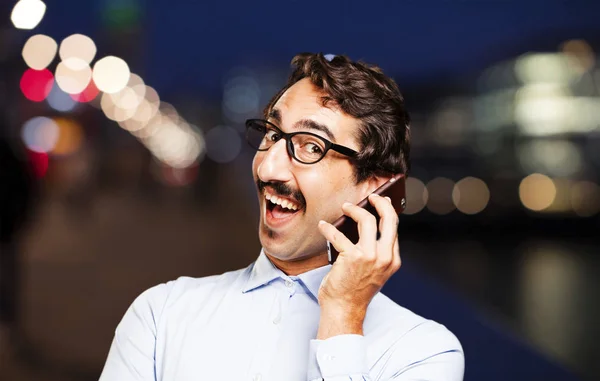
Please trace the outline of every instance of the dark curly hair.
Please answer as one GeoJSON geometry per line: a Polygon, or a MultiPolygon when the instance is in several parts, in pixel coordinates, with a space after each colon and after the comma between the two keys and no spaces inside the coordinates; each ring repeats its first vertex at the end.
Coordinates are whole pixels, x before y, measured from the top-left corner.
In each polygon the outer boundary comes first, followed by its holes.
{"type": "Polygon", "coordinates": [[[344,55],[336,56],[329,60],[321,53],[300,53],[291,60],[293,71],[286,84],[271,100],[264,110],[265,118],[271,112],[272,108],[286,90],[303,78],[309,78],[314,85],[323,90],[325,94],[321,99],[324,106],[331,102],[347,114],[359,120],[360,124],[356,137],[360,145],[359,155],[355,159],[355,179],[358,184],[374,175],[386,175],[398,173],[407,173],[410,167],[410,117],[405,108],[404,101],[396,83],[384,74],[380,68],[361,62],[354,62],[344,55]]]}

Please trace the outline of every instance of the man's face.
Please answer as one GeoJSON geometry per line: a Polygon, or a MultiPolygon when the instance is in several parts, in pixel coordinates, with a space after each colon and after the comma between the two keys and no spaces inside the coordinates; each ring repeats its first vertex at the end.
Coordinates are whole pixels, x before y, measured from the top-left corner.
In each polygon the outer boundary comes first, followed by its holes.
{"type": "MultiPolygon", "coordinates": [[[[323,254],[326,250],[326,242],[317,229],[319,220],[332,222],[342,215],[341,205],[346,201],[357,203],[369,194],[368,183],[355,184],[352,165],[346,156],[330,150],[322,160],[312,165],[303,164],[290,157],[287,151],[285,139],[281,139],[267,151],[257,151],[253,163],[253,176],[257,183],[260,208],[259,238],[266,253],[271,256],[284,261],[301,259],[323,254]]],[[[288,89],[273,107],[269,120],[285,132],[308,131],[319,135],[333,142],[359,151],[359,146],[355,137],[359,122],[334,106],[324,107],[319,98],[324,94],[307,79],[303,79],[288,89]]]]}

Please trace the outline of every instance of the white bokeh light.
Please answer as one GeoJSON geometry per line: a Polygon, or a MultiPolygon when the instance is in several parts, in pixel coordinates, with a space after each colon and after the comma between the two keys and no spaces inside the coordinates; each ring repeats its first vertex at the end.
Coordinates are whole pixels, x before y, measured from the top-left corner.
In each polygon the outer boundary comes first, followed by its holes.
{"type": "Polygon", "coordinates": [[[93,79],[98,89],[106,93],[117,93],[127,86],[130,76],[130,71],[128,65],[123,59],[113,56],[107,56],[96,62],[93,68],[93,79]]]}
{"type": "Polygon", "coordinates": [[[79,58],[71,57],[59,63],[56,68],[55,79],[59,87],[65,92],[69,94],[78,94],[87,88],[92,78],[92,71],[87,62],[79,58]]]}
{"type": "Polygon", "coordinates": [[[50,37],[42,34],[38,34],[30,37],[26,42],[22,50],[22,56],[26,64],[31,68],[37,70],[43,70],[54,60],[58,47],[56,41],[50,37]]]}
{"type": "Polygon", "coordinates": [[[46,10],[46,6],[44,2],[40,0],[20,0],[14,7],[11,14],[11,20],[16,28],[29,30],[35,28],[42,20],[46,10]]]}
{"type": "Polygon", "coordinates": [[[62,41],[60,46],[59,53],[60,57],[63,61],[69,58],[77,58],[83,60],[89,65],[95,57],[97,49],[95,44],[90,37],[80,34],[73,34],[62,41]]]}

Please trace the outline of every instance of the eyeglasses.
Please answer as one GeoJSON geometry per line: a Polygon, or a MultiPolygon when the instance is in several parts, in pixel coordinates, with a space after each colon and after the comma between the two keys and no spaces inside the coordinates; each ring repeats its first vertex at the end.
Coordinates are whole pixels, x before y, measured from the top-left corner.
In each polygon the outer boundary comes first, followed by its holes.
{"type": "Polygon", "coordinates": [[[273,124],[265,120],[257,119],[250,119],[246,121],[246,137],[248,142],[251,146],[259,151],[266,151],[281,139],[285,139],[288,154],[298,162],[306,164],[313,164],[319,162],[326,154],[330,149],[349,157],[355,157],[358,153],[350,148],[336,144],[316,134],[308,132],[303,132],[285,133],[273,124]]]}

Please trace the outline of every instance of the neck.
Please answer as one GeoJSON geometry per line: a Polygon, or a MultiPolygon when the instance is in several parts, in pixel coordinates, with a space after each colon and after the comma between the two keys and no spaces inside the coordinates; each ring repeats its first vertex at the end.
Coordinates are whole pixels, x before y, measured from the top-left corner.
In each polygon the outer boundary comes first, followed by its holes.
{"type": "Polygon", "coordinates": [[[276,258],[265,252],[265,255],[270,259],[273,264],[287,275],[294,276],[301,274],[326,265],[328,264],[328,257],[326,252],[311,257],[292,260],[283,260],[276,258]]]}

